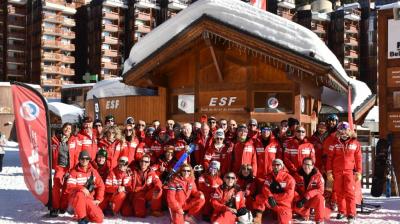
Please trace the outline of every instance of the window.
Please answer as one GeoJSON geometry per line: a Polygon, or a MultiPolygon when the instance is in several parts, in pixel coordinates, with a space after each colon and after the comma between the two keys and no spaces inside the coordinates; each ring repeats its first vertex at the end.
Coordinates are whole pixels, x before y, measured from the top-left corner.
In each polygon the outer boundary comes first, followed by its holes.
{"type": "Polygon", "coordinates": [[[254,112],[280,113],[293,113],[294,110],[293,95],[291,92],[254,92],[254,112]]]}
{"type": "Polygon", "coordinates": [[[183,95],[173,95],[172,98],[172,113],[175,114],[194,114],[194,95],[186,95],[181,94],[183,95]]]}

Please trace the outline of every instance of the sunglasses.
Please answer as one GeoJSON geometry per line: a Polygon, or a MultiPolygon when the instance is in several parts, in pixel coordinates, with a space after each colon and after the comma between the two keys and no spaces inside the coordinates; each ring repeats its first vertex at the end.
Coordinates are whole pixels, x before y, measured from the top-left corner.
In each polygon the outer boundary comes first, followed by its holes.
{"type": "Polygon", "coordinates": [[[90,158],[88,157],[84,157],[82,158],[78,159],[80,160],[90,160],[90,158]]]}
{"type": "Polygon", "coordinates": [[[281,166],[281,164],[272,164],[272,166],[281,166]]]}
{"type": "Polygon", "coordinates": [[[313,164],[302,164],[309,167],[313,166],[313,164]]]}
{"type": "Polygon", "coordinates": [[[227,124],[225,123],[221,123],[222,126],[227,126],[227,124]]]}
{"type": "Polygon", "coordinates": [[[128,165],[128,161],[123,160],[118,162],[120,163],[118,164],[124,165],[124,166],[128,165]]]}
{"type": "Polygon", "coordinates": [[[145,124],[138,124],[139,127],[145,127],[145,124]]]}
{"type": "Polygon", "coordinates": [[[211,121],[208,123],[216,123],[216,121],[211,121]]]}
{"type": "Polygon", "coordinates": [[[236,177],[232,176],[226,176],[225,179],[236,179],[236,177]]]}
{"type": "Polygon", "coordinates": [[[182,170],[183,173],[190,173],[192,171],[190,170],[182,170]]]}
{"type": "Polygon", "coordinates": [[[224,140],[224,138],[216,138],[216,140],[224,140]]]}
{"type": "Polygon", "coordinates": [[[102,127],[102,125],[100,124],[96,124],[95,127],[102,127]]]}
{"type": "Polygon", "coordinates": [[[307,131],[303,130],[298,130],[295,132],[300,133],[305,133],[307,131]]]}
{"type": "Polygon", "coordinates": [[[132,129],[124,129],[128,132],[132,132],[134,130],[132,129]]]}
{"type": "Polygon", "coordinates": [[[144,163],[150,163],[150,161],[148,160],[142,160],[139,162],[144,163]]]}

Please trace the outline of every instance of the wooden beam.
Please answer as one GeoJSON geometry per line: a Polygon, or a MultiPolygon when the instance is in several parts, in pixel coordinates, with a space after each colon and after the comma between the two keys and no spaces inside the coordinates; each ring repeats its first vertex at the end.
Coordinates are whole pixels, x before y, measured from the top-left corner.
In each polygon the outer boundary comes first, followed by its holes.
{"type": "Polygon", "coordinates": [[[219,81],[221,82],[223,81],[223,77],[221,71],[221,70],[218,63],[214,49],[211,43],[209,38],[204,38],[206,45],[209,47],[214,64],[218,75],[219,81]]]}

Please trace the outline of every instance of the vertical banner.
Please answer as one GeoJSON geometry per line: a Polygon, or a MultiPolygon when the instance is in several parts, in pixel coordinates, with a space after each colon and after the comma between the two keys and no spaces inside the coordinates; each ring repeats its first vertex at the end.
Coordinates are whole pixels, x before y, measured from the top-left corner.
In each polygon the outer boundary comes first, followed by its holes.
{"type": "Polygon", "coordinates": [[[351,130],[354,130],[353,120],[352,111],[352,94],[351,90],[352,91],[351,85],[352,84],[348,83],[348,122],[351,130]]]}
{"type": "Polygon", "coordinates": [[[266,0],[250,0],[250,4],[256,7],[261,9],[266,10],[266,0]]]}
{"type": "Polygon", "coordinates": [[[94,116],[95,120],[100,119],[100,109],[99,102],[98,98],[94,95],[93,96],[94,108],[93,112],[94,110],[94,116]]]}
{"type": "Polygon", "coordinates": [[[51,168],[51,153],[49,153],[50,148],[49,137],[49,118],[47,112],[47,105],[40,93],[31,87],[24,84],[15,82],[11,86],[12,91],[16,130],[19,147],[19,154],[23,170],[24,180],[27,187],[32,194],[45,205],[51,206],[51,168]]]}

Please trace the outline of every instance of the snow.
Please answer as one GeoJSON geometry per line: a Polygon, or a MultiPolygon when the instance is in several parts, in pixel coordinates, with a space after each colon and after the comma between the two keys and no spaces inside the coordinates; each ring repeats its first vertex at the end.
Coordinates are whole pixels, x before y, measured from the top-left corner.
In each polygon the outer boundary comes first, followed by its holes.
{"type": "Polygon", "coordinates": [[[383,10],[396,8],[400,8],[400,1],[398,1],[393,3],[382,5],[376,6],[376,8],[380,9],[378,10],[383,10]]]}
{"type": "Polygon", "coordinates": [[[103,80],[95,84],[92,89],[88,91],[86,100],[93,99],[94,94],[97,98],[110,97],[126,96],[133,95],[150,95],[148,96],[156,95],[156,91],[151,89],[139,88],[140,87],[129,86],[121,82],[122,78],[117,78],[113,79],[103,80]]]}
{"type": "MultiPolygon", "coordinates": [[[[70,214],[66,213],[57,218],[47,218],[48,210],[38,201],[37,201],[27,189],[23,179],[22,168],[20,167],[18,147],[17,143],[13,142],[8,142],[6,149],[5,147],[6,155],[5,153],[3,172],[0,173],[0,223],[4,224],[25,223],[77,223],[70,214]]],[[[369,215],[359,214],[357,218],[357,223],[364,224],[389,224],[400,223],[400,211],[398,210],[400,202],[400,197],[387,198],[383,197],[377,198],[373,198],[368,194],[369,190],[365,189],[363,191],[366,203],[378,204],[382,206],[381,209],[369,215]]],[[[103,223],[113,223],[118,224],[131,223],[135,224],[158,223],[163,224],[169,223],[168,213],[166,211],[163,217],[157,218],[150,216],[144,219],[140,218],[123,218],[119,216],[111,218],[107,217],[103,223]]],[[[271,219],[266,218],[263,223],[271,223],[271,219]]],[[[332,220],[325,223],[344,223],[332,220]]],[[[312,223],[310,222],[302,222],[296,221],[293,223],[312,223]]],[[[198,222],[201,224],[206,222],[198,222]]]]}
{"type": "MultiPolygon", "coordinates": [[[[134,66],[138,64],[155,52],[202,16],[206,15],[236,28],[295,51],[308,56],[310,52],[314,52],[316,59],[332,65],[335,70],[339,73],[339,79],[344,79],[352,85],[353,89],[353,101],[352,108],[355,108],[362,104],[372,93],[365,83],[349,78],[340,62],[320,38],[312,31],[300,25],[279,16],[257,8],[238,0],[201,0],[195,2],[185,9],[153,30],[132,47],[129,57],[124,63],[124,69],[123,74],[125,74],[134,66]]],[[[325,97],[337,99],[341,100],[336,104],[331,104],[330,101],[323,101],[323,103],[336,107],[341,107],[343,111],[348,107],[340,104],[347,101],[346,96],[332,96],[331,92],[326,92],[325,97]]]]}
{"type": "Polygon", "coordinates": [[[374,106],[369,112],[366,117],[365,120],[368,121],[372,121],[379,122],[379,108],[378,106],[374,106]]]}
{"type": "Polygon", "coordinates": [[[79,122],[79,116],[83,116],[84,110],[76,106],[72,105],[70,105],[58,102],[51,102],[47,104],[50,111],[51,111],[60,117],[61,117],[62,123],[68,122],[71,123],[75,123],[79,122]]]}
{"type": "Polygon", "coordinates": [[[64,84],[62,87],[62,89],[77,88],[88,87],[92,87],[96,84],[94,83],[84,83],[82,84],[64,84]]]}

